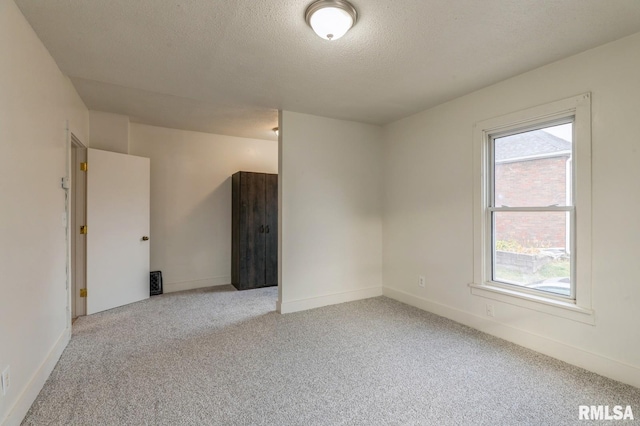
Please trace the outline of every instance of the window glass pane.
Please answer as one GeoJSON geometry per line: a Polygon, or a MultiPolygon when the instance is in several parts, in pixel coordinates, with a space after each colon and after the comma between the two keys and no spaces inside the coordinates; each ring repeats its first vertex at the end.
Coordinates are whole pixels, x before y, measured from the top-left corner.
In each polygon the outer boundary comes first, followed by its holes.
{"type": "Polygon", "coordinates": [[[493,213],[493,280],[566,296],[571,296],[571,271],[569,235],[570,219],[570,212],[512,212],[500,211],[493,213]]]}
{"type": "Polygon", "coordinates": [[[573,122],[494,139],[493,151],[495,168],[494,173],[494,206],[523,207],[544,207],[553,205],[564,206],[571,205],[571,168],[572,134],[573,122]]]}

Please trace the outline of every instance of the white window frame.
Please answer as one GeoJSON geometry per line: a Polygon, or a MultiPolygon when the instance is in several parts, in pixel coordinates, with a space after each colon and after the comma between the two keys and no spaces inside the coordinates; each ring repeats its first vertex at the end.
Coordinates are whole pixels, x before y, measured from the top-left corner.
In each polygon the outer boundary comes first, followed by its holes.
{"type": "Polygon", "coordinates": [[[589,324],[595,324],[595,314],[592,308],[591,291],[591,93],[581,95],[476,123],[474,127],[473,152],[474,168],[474,282],[470,284],[471,294],[589,324]],[[491,138],[500,135],[552,125],[572,118],[573,124],[573,177],[572,182],[574,195],[571,226],[572,234],[572,294],[576,298],[568,298],[537,291],[530,291],[523,287],[492,282],[492,234],[490,197],[492,189],[490,185],[492,160],[490,152],[491,138]]]}

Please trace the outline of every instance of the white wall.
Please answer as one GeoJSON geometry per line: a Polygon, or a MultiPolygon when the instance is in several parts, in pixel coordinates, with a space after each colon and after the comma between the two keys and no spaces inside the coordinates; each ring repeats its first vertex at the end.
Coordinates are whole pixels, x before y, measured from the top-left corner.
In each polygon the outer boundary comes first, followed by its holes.
{"type": "Polygon", "coordinates": [[[11,366],[11,386],[6,396],[0,395],[0,424],[18,425],[37,395],[69,339],[65,264],[67,247],[63,216],[65,212],[65,193],[59,182],[67,173],[66,119],[77,138],[86,143],[89,129],[88,112],[68,79],[64,77],[12,0],[0,0],[0,170],[2,174],[0,181],[0,369],[11,366]]]}
{"type": "Polygon", "coordinates": [[[280,156],[281,195],[280,204],[281,221],[280,232],[280,296],[277,308],[283,313],[380,295],[381,291],[382,231],[382,173],[382,134],[381,127],[284,111],[281,113],[280,156]]]}
{"type": "Polygon", "coordinates": [[[92,110],[90,113],[90,140],[88,144],[91,148],[127,154],[129,153],[129,127],[130,125],[128,116],[92,110]]]}
{"type": "Polygon", "coordinates": [[[130,154],[151,158],[151,270],[162,270],[164,291],[169,292],[231,283],[231,175],[238,171],[278,173],[278,147],[275,141],[249,139],[170,129],[132,123],[130,127],[130,154]]]}
{"type": "Polygon", "coordinates": [[[640,33],[524,74],[389,125],[385,128],[384,279],[385,294],[619,380],[640,386],[640,308],[639,262],[640,246],[640,192],[637,187],[640,180],[640,121],[637,116],[640,109],[640,33]],[[592,271],[593,306],[597,324],[593,326],[494,301],[496,319],[488,322],[485,312],[486,299],[471,295],[467,284],[473,281],[472,136],[475,122],[591,91],[592,95],[592,244],[593,248],[592,271]],[[426,276],[426,289],[417,287],[418,275],[426,276]]]}

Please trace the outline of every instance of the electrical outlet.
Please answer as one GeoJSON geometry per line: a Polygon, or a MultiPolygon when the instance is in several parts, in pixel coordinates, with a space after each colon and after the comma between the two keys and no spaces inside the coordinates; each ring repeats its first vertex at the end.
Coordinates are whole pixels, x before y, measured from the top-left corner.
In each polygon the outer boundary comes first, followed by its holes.
{"type": "Polygon", "coordinates": [[[10,387],[10,382],[11,384],[10,377],[10,368],[8,365],[3,371],[1,375],[2,389],[2,394],[5,395],[10,387]]]}
{"type": "Polygon", "coordinates": [[[424,288],[425,288],[425,277],[423,276],[419,276],[418,285],[419,287],[424,288]]]}
{"type": "Polygon", "coordinates": [[[486,315],[490,317],[495,317],[495,315],[494,306],[491,304],[487,304],[486,307],[486,315]]]}

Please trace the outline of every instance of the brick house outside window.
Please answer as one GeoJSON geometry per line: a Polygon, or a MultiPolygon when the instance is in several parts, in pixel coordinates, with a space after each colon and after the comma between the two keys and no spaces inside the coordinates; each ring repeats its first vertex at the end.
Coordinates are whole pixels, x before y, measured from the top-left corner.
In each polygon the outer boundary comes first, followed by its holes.
{"type": "MultiPolygon", "coordinates": [[[[542,130],[522,133],[504,138],[504,142],[496,146],[495,160],[496,192],[496,203],[505,206],[567,205],[570,192],[566,190],[570,185],[570,175],[571,143],[542,130]]],[[[497,240],[513,240],[526,247],[530,247],[567,249],[567,223],[566,218],[521,214],[516,221],[509,218],[501,218],[496,221],[497,240]],[[535,236],[531,231],[535,229],[535,236]]]]}
{"type": "MultiPolygon", "coordinates": [[[[571,204],[571,142],[551,134],[543,130],[535,130],[512,135],[502,138],[495,145],[495,206],[514,207],[547,206],[565,206],[571,204]]],[[[543,277],[537,272],[546,265],[559,259],[566,259],[570,249],[569,216],[563,212],[520,212],[496,216],[494,225],[496,248],[496,266],[502,269],[501,275],[508,276],[504,268],[526,275],[513,280],[532,283],[548,277],[543,269],[543,277]],[[512,253],[519,253],[518,257],[512,253]]]]}

